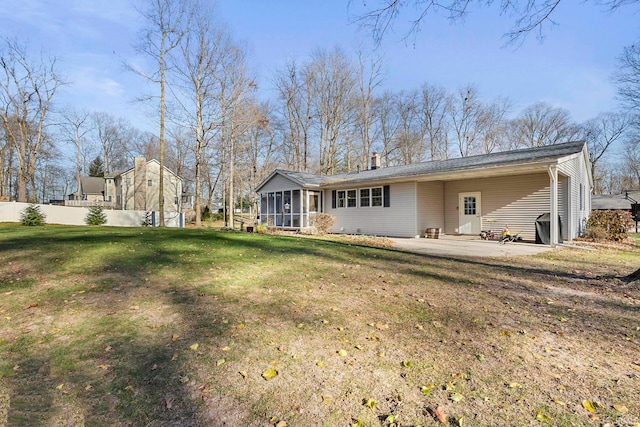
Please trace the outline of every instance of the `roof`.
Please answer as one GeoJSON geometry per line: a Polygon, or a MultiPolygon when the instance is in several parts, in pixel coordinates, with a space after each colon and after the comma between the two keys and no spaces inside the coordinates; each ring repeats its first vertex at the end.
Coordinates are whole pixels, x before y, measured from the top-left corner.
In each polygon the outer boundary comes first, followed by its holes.
{"type": "Polygon", "coordinates": [[[102,194],[104,190],[104,177],[99,177],[81,176],[80,179],[80,186],[83,194],[102,194]]]}
{"type": "MultiPolygon", "coordinates": [[[[110,178],[116,178],[123,175],[129,174],[133,172],[135,168],[135,166],[123,171],[116,171],[106,177],[110,178]]],[[[170,173],[179,179],[182,180],[182,178],[170,169],[165,164],[164,167],[165,171],[169,172],[170,173]]],[[[156,163],[159,167],[159,161],[155,159],[145,160],[145,164],[148,165],[151,163],[156,163]]]]}
{"type": "Polygon", "coordinates": [[[630,210],[632,202],[636,201],[640,203],[640,191],[631,191],[620,194],[614,195],[596,195],[592,196],[592,209],[597,210],[616,210],[620,209],[625,210],[630,210]],[[627,199],[627,194],[631,200],[627,199]]]}
{"type": "Polygon", "coordinates": [[[496,168],[500,167],[555,162],[562,158],[580,153],[584,150],[585,144],[584,140],[560,144],[501,152],[443,160],[437,160],[406,165],[380,168],[348,173],[325,176],[277,169],[257,187],[256,192],[276,174],[280,174],[304,187],[314,187],[353,183],[365,181],[378,181],[405,178],[413,178],[438,174],[496,168]]]}

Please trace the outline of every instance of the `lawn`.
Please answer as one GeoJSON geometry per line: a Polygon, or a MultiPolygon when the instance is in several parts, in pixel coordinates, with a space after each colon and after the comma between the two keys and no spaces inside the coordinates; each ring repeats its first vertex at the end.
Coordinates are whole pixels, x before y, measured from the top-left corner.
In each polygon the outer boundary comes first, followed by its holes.
{"type": "Polygon", "coordinates": [[[537,256],[516,258],[458,258],[414,255],[387,249],[299,237],[220,232],[209,229],[170,229],[50,226],[33,228],[0,223],[0,425],[21,426],[421,426],[450,425],[477,426],[637,426],[640,421],[640,284],[620,279],[640,267],[640,249],[560,250],[537,256]]]}

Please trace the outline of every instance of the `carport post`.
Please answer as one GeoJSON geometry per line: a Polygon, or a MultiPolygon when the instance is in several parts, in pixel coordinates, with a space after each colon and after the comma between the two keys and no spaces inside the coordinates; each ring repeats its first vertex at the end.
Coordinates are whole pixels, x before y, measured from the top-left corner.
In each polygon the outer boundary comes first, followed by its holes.
{"type": "Polygon", "coordinates": [[[557,165],[548,165],[548,171],[550,178],[550,243],[551,247],[555,247],[558,243],[558,180],[557,165]]]}

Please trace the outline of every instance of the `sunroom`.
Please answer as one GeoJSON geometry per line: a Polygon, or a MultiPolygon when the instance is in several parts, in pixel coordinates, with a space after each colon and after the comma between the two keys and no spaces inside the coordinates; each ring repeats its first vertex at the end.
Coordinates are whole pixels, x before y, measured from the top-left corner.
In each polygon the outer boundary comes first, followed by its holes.
{"type": "Polygon", "coordinates": [[[270,227],[286,229],[302,229],[310,227],[315,214],[322,211],[322,192],[305,189],[295,189],[291,190],[275,191],[260,194],[261,205],[260,206],[260,222],[270,227]]]}

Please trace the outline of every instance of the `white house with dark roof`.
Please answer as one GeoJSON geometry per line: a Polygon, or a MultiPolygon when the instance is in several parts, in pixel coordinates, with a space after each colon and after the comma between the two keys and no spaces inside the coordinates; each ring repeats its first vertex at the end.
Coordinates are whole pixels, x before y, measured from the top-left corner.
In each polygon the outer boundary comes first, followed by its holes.
{"type": "Polygon", "coordinates": [[[506,223],[525,240],[536,240],[536,218],[548,212],[552,218],[560,218],[560,222],[551,221],[551,245],[563,240],[570,240],[581,234],[591,210],[591,191],[593,187],[587,148],[585,142],[572,142],[562,144],[400,166],[378,168],[375,154],[372,161],[373,167],[364,171],[324,176],[277,169],[257,187],[261,202],[261,222],[273,227],[287,229],[304,229],[311,226],[313,216],[319,212],[329,213],[337,219],[331,232],[402,237],[423,236],[428,228],[435,228],[446,234],[475,235],[486,229],[501,230],[506,223]]]}

